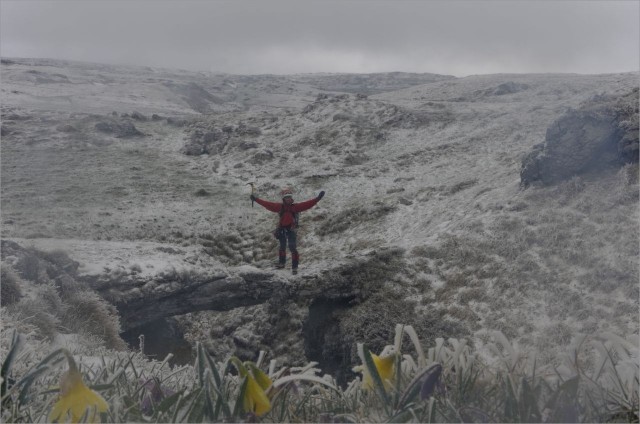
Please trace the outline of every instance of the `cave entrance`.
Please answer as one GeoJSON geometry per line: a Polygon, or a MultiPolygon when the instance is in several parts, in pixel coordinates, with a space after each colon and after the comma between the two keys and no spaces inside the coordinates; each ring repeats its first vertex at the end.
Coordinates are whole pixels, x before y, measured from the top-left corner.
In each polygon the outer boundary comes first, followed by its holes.
{"type": "Polygon", "coordinates": [[[353,364],[352,358],[353,344],[353,336],[341,334],[340,321],[344,311],[351,307],[351,299],[341,299],[337,300],[327,299],[316,299],[309,307],[308,317],[303,326],[304,345],[306,357],[310,360],[318,362],[323,372],[334,376],[339,386],[344,386],[357,375],[351,370],[353,364]]]}
{"type": "Polygon", "coordinates": [[[149,358],[162,361],[170,352],[173,356],[169,362],[170,366],[192,364],[194,359],[194,354],[191,345],[185,340],[184,335],[176,320],[172,318],[162,318],[137,327],[133,328],[121,333],[121,336],[132,350],[136,351],[140,351],[140,335],[144,335],[144,349],[143,353],[149,358]]]}

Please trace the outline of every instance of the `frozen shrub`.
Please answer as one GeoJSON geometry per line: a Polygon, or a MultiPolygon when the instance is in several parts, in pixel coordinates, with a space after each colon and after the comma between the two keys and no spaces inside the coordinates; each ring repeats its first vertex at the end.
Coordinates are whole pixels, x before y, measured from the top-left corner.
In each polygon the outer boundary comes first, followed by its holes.
{"type": "Polygon", "coordinates": [[[0,268],[1,273],[0,278],[0,302],[1,306],[7,306],[16,303],[22,295],[19,282],[19,278],[10,266],[3,263],[0,268]]]}
{"type": "Polygon", "coordinates": [[[75,274],[79,266],[78,262],[71,259],[65,251],[58,249],[55,250],[41,253],[42,258],[46,260],[51,263],[62,271],[71,274],[75,274]]]}
{"type": "Polygon", "coordinates": [[[62,318],[64,323],[71,331],[89,335],[94,335],[104,340],[107,348],[121,350],[126,348],[125,343],[120,337],[120,326],[117,312],[113,306],[109,304],[97,294],[91,291],[82,291],[74,294],[66,300],[67,310],[62,318]]]}
{"type": "Polygon", "coordinates": [[[18,303],[10,306],[9,309],[19,320],[36,327],[38,336],[51,340],[55,337],[60,323],[59,319],[48,311],[48,306],[43,301],[41,297],[34,299],[24,299],[18,303]]]}
{"type": "Polygon", "coordinates": [[[78,281],[67,274],[61,274],[54,280],[55,284],[58,289],[60,296],[64,298],[80,290],[87,289],[86,284],[78,281]]]}
{"type": "Polygon", "coordinates": [[[36,253],[32,251],[27,251],[27,254],[20,258],[16,265],[16,270],[24,279],[35,282],[42,282],[44,270],[36,253]]]}
{"type": "Polygon", "coordinates": [[[57,289],[55,285],[50,283],[39,286],[36,289],[36,297],[44,306],[46,311],[54,316],[59,317],[63,314],[66,307],[58,293],[57,289]]]}

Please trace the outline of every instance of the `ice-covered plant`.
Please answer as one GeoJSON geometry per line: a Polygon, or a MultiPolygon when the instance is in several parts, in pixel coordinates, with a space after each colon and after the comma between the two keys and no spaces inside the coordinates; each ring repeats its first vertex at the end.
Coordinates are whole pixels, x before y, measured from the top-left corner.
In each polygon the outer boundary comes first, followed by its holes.
{"type": "Polygon", "coordinates": [[[70,353],[60,349],[35,362],[36,352],[20,348],[19,335],[14,332],[4,356],[1,372],[2,422],[41,422],[49,420],[120,422],[418,422],[504,422],[637,421],[639,374],[637,337],[622,338],[613,334],[576,335],[567,352],[553,365],[540,366],[533,352],[523,351],[498,332],[492,334],[493,340],[480,348],[471,347],[465,340],[436,338],[436,344],[425,351],[412,326],[397,325],[395,340],[378,355],[372,354],[364,343],[357,346],[362,363],[358,368],[362,376],[339,388],[331,376],[322,376],[314,361],[302,367],[279,366],[274,359],[266,366],[264,352],[253,362],[230,358],[222,362],[216,362],[201,344],[197,344],[195,365],[172,369],[167,367],[168,358],[161,362],[146,360],[141,354],[110,351],[99,357],[85,357],[80,366],[73,366],[70,353]],[[69,365],[66,380],[58,385],[65,357],[69,365]],[[411,342],[413,349],[403,350],[405,335],[411,342]]]}

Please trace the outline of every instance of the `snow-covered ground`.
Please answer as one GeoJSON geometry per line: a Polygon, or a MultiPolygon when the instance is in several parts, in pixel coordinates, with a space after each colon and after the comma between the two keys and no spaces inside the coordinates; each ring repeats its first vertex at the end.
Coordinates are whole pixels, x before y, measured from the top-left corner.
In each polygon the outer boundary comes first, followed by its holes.
{"type": "Polygon", "coordinates": [[[215,264],[232,270],[247,265],[270,270],[277,252],[271,233],[277,217],[249,201],[249,182],[256,182],[257,196],[276,201],[280,187],[294,186],[297,201],[313,197],[322,189],[328,194],[316,207],[301,215],[300,239],[302,275],[327,273],[373,251],[396,246],[405,249],[401,293],[417,303],[416,322],[428,316],[459,323],[481,344],[488,330],[498,329],[527,347],[551,351],[574,333],[608,329],[623,335],[638,334],[638,204],[637,167],[628,166],[596,177],[582,176],[552,187],[520,188],[520,159],[545,138],[547,127],[569,109],[599,94],[625,94],[638,85],[638,73],[603,75],[485,75],[460,78],[433,76],[395,81],[393,75],[357,80],[352,76],[233,76],[36,60],[2,59],[2,236],[43,250],[63,249],[83,265],[79,271],[93,275],[112,268],[138,266],[147,274],[169,267],[205,269],[215,264]],[[144,135],[116,137],[117,132],[100,131],[99,124],[121,125],[129,121],[144,135]],[[208,154],[184,155],[185,145],[207,146],[208,154]]]}

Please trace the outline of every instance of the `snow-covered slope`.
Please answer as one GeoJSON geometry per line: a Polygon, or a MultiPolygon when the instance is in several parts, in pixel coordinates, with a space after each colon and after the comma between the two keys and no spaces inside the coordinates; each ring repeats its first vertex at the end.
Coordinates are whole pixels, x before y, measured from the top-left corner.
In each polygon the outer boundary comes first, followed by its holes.
{"type": "MultiPolygon", "coordinates": [[[[489,330],[499,329],[522,344],[548,353],[574,333],[608,329],[624,334],[637,334],[638,221],[637,165],[614,169],[597,176],[579,176],[555,186],[521,189],[519,175],[522,157],[543,140],[548,126],[568,110],[599,94],[626,94],[638,85],[638,74],[590,75],[494,75],[466,77],[387,75],[357,79],[344,76],[260,76],[206,75],[182,71],[113,67],[52,61],[2,59],[2,236],[50,250],[58,239],[71,256],[82,262],[86,273],[97,273],[101,267],[130,269],[135,264],[157,264],[171,251],[186,268],[205,269],[213,261],[230,269],[248,265],[270,271],[277,252],[271,233],[277,217],[249,201],[249,182],[256,182],[257,196],[275,201],[282,186],[293,186],[300,201],[326,190],[326,196],[315,208],[302,214],[300,234],[301,276],[291,278],[333,276],[376,252],[402,248],[398,272],[375,274],[360,269],[354,279],[370,279],[372,293],[392,293],[397,307],[415,312],[401,315],[379,297],[365,297],[355,312],[331,309],[338,323],[318,336],[345,341],[367,336],[345,323],[367,318],[377,308],[390,319],[410,319],[429,338],[468,335],[480,344],[489,330]],[[141,242],[163,244],[167,249],[150,249],[141,242]],[[143,135],[125,131],[132,125],[143,135]]],[[[251,345],[284,356],[283,348],[262,335],[251,345]]],[[[195,338],[204,330],[194,322],[225,319],[211,314],[187,318],[195,338]]],[[[238,330],[259,332],[254,323],[238,320],[238,330]]],[[[316,351],[298,343],[299,354],[316,351]]],[[[379,325],[392,330],[393,321],[379,325]]]]}

